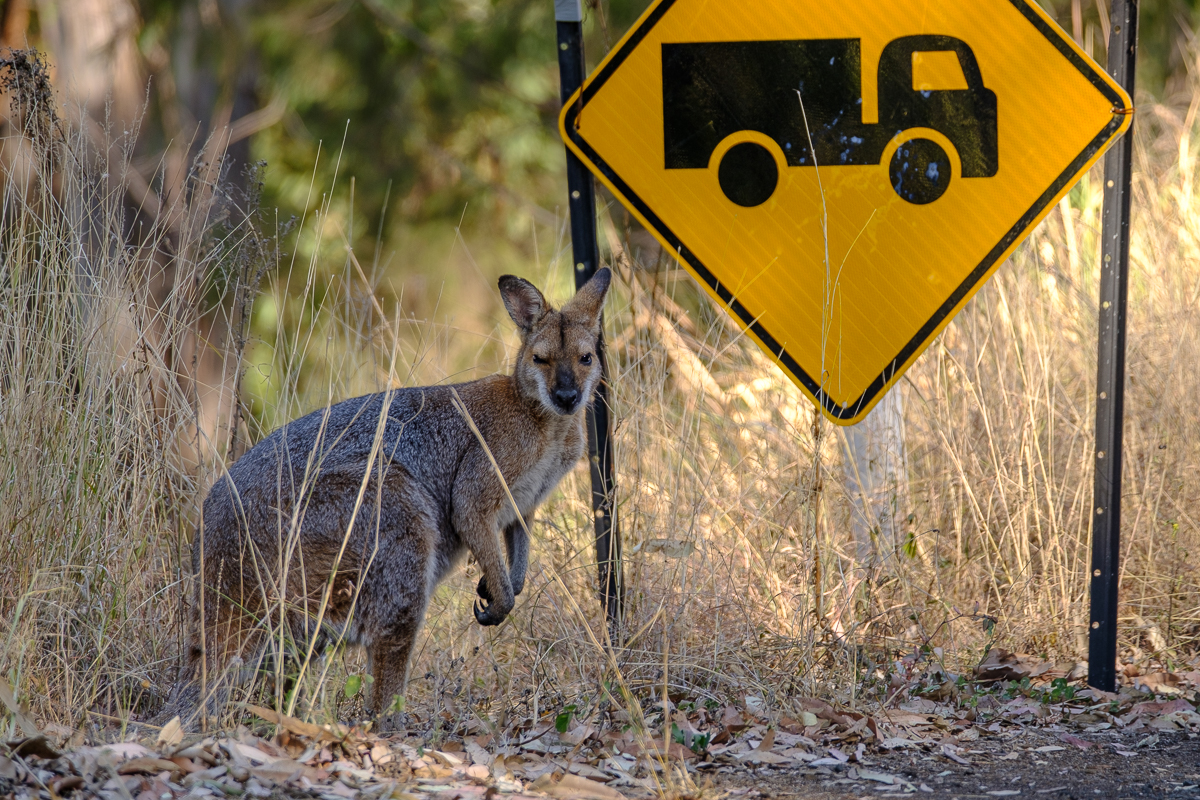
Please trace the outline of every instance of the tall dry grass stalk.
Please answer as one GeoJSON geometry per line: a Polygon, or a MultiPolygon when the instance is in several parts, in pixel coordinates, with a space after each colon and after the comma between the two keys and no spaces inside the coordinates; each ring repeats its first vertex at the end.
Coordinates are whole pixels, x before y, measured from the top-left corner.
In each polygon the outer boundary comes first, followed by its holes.
{"type": "MultiPolygon", "coordinates": [[[[615,410],[619,519],[626,542],[626,626],[610,638],[596,594],[588,472],[581,464],[539,514],[526,590],[505,626],[483,630],[470,614],[477,574],[472,564],[436,592],[413,666],[408,705],[414,727],[435,738],[463,730],[500,732],[566,709],[650,728],[641,706],[649,697],[760,698],[766,709],[783,712],[801,695],[820,695],[855,704],[879,698],[896,651],[926,646],[967,667],[993,642],[1071,660],[1084,655],[1091,471],[1099,192],[1095,174],[1083,182],[913,368],[905,381],[909,506],[899,510],[901,537],[870,564],[859,564],[849,526],[852,500],[840,486],[839,434],[680,272],[644,270],[628,258],[615,229],[607,239],[618,279],[607,314],[615,410]]],[[[319,188],[288,244],[295,253],[257,287],[258,272],[277,258],[254,215],[220,190],[218,158],[198,162],[192,177],[211,191],[182,192],[176,222],[131,239],[122,174],[81,135],[66,130],[41,144],[30,135],[8,141],[0,264],[0,536],[8,558],[0,568],[0,669],[42,718],[78,726],[153,714],[171,683],[183,634],[190,540],[203,493],[228,461],[275,426],[337,400],[385,388],[464,379],[503,369],[517,342],[493,308],[445,308],[496,323],[487,334],[469,333],[450,323],[413,319],[378,298],[378,266],[360,264],[330,199],[338,187],[319,188]],[[166,263],[175,277],[164,302],[144,276],[166,263]],[[206,382],[195,368],[201,351],[220,354],[206,382]],[[253,297],[257,335],[242,343],[253,297]]],[[[1192,507],[1200,492],[1193,370],[1200,339],[1191,318],[1200,288],[1200,200],[1194,188],[1197,96],[1188,110],[1149,105],[1138,128],[1138,180],[1132,277],[1122,657],[1184,658],[1200,636],[1199,536],[1192,507]]],[[[243,691],[317,718],[351,718],[360,711],[362,657],[338,648],[297,672],[281,657],[243,691]]],[[[570,262],[556,259],[525,273],[562,299],[570,262]]],[[[565,255],[562,226],[549,237],[565,255]]]]}
{"type": "Polygon", "coordinates": [[[0,162],[0,550],[5,555],[0,574],[0,672],[45,719],[78,727],[115,721],[157,706],[156,685],[178,655],[182,572],[199,492],[230,446],[230,381],[238,369],[240,322],[270,253],[247,213],[223,188],[220,153],[203,147],[174,205],[159,204],[153,213],[129,206],[127,189],[134,179],[130,135],[114,140],[59,119],[44,67],[34,53],[15,53],[4,63],[3,84],[13,108],[0,162]]]}

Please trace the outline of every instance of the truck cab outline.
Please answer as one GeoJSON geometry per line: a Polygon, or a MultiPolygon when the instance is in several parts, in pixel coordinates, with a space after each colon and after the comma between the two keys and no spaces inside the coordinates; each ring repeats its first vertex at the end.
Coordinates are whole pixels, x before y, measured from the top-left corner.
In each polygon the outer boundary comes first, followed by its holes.
{"type": "MultiPolygon", "coordinates": [[[[888,166],[893,189],[905,200],[919,205],[934,202],[945,192],[951,178],[950,161],[941,145],[919,135],[905,139],[904,132],[923,127],[943,134],[957,152],[963,178],[993,177],[999,169],[997,94],[985,87],[974,53],[961,38],[926,34],[895,38],[882,50],[877,71],[878,123],[862,122],[861,39],[826,39],[687,43],[663,43],[662,58],[665,168],[699,169],[708,168],[713,154],[727,137],[746,130],[760,133],[776,142],[788,167],[814,166],[827,167],[880,164],[891,143],[900,142],[888,166]],[[967,89],[918,90],[913,88],[913,55],[920,52],[955,52],[967,89]]],[[[731,201],[746,208],[762,204],[772,195],[779,179],[775,156],[759,143],[743,142],[724,152],[718,171],[721,188],[731,201]]]]}

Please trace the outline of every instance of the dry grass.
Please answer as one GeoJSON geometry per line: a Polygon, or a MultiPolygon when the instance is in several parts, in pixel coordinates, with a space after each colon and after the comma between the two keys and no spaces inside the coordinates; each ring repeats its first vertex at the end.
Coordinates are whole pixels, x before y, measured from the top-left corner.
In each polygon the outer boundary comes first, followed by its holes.
{"type": "MultiPolygon", "coordinates": [[[[625,538],[628,609],[621,647],[610,647],[596,595],[587,471],[573,471],[539,516],[528,586],[508,624],[483,630],[470,615],[476,577],[473,566],[438,590],[414,665],[409,704],[417,725],[435,738],[464,727],[501,730],[575,706],[580,716],[606,711],[638,725],[640,698],[668,693],[722,700],[751,694],[779,712],[805,694],[858,703],[877,698],[896,650],[938,646],[953,666],[970,665],[992,641],[1069,660],[1085,655],[1099,193],[1095,175],[1076,190],[913,368],[903,385],[910,470],[904,536],[873,566],[854,562],[838,434],[680,273],[639,270],[613,251],[620,279],[607,313],[614,383],[620,521],[625,538]]],[[[379,272],[350,254],[327,192],[287,241],[301,256],[280,265],[259,220],[219,188],[219,150],[206,149],[176,207],[129,245],[123,157],[59,123],[52,138],[11,137],[5,144],[0,265],[0,543],[0,671],[42,720],[101,729],[153,713],[171,681],[181,639],[189,544],[200,498],[230,456],[280,423],[338,399],[384,388],[471,377],[501,369],[516,342],[493,306],[457,312],[490,322],[490,333],[407,317],[373,288],[379,272]],[[257,304],[258,337],[240,347],[250,299],[257,304]],[[257,277],[275,266],[255,299],[257,277]]],[[[1200,286],[1200,212],[1192,148],[1197,100],[1189,113],[1155,106],[1138,129],[1137,196],[1132,281],[1123,584],[1123,658],[1182,659],[1195,651],[1200,631],[1200,534],[1192,510],[1200,492],[1200,439],[1189,403],[1200,385],[1192,370],[1200,340],[1192,320],[1200,286]]],[[[358,653],[338,651],[307,673],[294,697],[302,715],[351,718],[359,700],[345,696],[346,679],[363,669],[358,653]]],[[[525,273],[562,299],[569,267],[557,259],[525,273]]],[[[565,254],[561,229],[542,236],[565,254]]]]}

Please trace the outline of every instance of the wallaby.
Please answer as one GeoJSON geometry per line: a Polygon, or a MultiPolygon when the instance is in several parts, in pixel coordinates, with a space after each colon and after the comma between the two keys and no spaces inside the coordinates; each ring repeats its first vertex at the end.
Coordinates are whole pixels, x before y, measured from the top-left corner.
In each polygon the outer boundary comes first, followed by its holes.
{"type": "Polygon", "coordinates": [[[470,550],[482,569],[474,613],[479,625],[498,625],[507,617],[525,583],[529,542],[525,531],[539,505],[581,458],[585,448],[584,412],[602,375],[598,349],[601,310],[612,276],[605,267],[557,312],[531,282],[510,275],[498,279],[503,303],[520,332],[521,343],[511,375],[499,374],[460,385],[408,388],[346,400],[296,420],[273,432],[236,461],[208,492],[193,549],[198,634],[189,649],[177,698],[198,699],[202,679],[212,687],[238,658],[246,661],[261,650],[272,627],[282,619],[298,642],[318,633],[314,625],[331,626],[349,643],[365,646],[373,685],[367,711],[383,714],[405,690],[411,653],[433,591],[470,550]]]}

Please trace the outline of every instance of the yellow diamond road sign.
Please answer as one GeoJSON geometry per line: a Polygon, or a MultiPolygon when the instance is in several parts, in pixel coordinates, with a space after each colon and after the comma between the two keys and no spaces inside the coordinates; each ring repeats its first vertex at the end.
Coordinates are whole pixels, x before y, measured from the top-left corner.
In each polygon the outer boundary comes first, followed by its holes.
{"type": "Polygon", "coordinates": [[[1038,6],[1025,0],[656,0],[567,105],[559,122],[568,145],[740,323],[832,420],[848,425],[861,419],[1020,242],[1132,121],[1131,99],[1038,6]]]}

